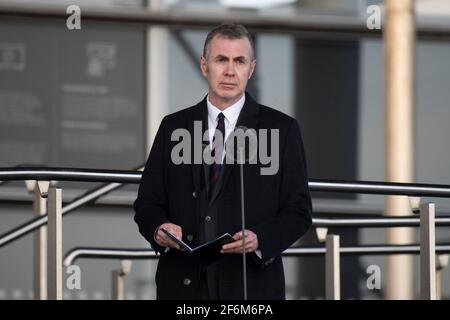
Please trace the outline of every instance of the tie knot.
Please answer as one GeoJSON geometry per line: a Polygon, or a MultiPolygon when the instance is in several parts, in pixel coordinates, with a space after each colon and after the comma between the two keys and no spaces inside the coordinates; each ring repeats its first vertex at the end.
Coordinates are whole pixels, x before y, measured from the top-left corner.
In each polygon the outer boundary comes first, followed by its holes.
{"type": "Polygon", "coordinates": [[[217,115],[218,121],[223,121],[225,117],[223,113],[221,113],[223,112],[219,113],[218,117],[217,115]]]}

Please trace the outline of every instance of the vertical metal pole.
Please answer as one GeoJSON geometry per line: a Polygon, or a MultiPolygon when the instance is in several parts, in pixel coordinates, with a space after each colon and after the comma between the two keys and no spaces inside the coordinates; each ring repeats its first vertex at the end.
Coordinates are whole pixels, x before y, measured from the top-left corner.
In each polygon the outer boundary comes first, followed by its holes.
{"type": "Polygon", "coordinates": [[[441,270],[437,269],[436,272],[436,300],[441,300],[442,296],[441,279],[441,270]]]}
{"type": "MultiPolygon", "coordinates": [[[[389,182],[414,182],[414,129],[415,97],[414,93],[415,75],[415,23],[414,0],[385,0],[385,20],[383,33],[385,54],[385,180],[389,182]]],[[[413,299],[413,257],[405,255],[386,256],[386,282],[385,299],[413,299]]],[[[411,212],[408,197],[387,196],[385,204],[385,215],[397,215],[401,213],[406,215],[411,212]]],[[[387,244],[407,244],[412,242],[414,237],[412,228],[389,228],[385,231],[387,244]]]]}
{"type": "Polygon", "coordinates": [[[131,270],[131,266],[132,264],[131,260],[121,260],[121,269],[112,271],[112,286],[111,299],[114,300],[123,300],[124,298],[124,282],[125,276],[129,274],[131,270]]]}
{"type": "Polygon", "coordinates": [[[442,296],[441,279],[441,274],[444,269],[448,266],[450,256],[447,254],[439,254],[441,255],[437,255],[436,262],[436,298],[437,300],[441,300],[442,296]]]}
{"type": "Polygon", "coordinates": [[[243,171],[244,171],[243,167],[244,163],[243,154],[243,148],[240,148],[239,155],[240,153],[240,174],[241,208],[241,213],[242,235],[242,243],[243,251],[242,255],[243,261],[242,260],[243,266],[243,290],[244,300],[248,300],[247,277],[247,271],[246,254],[245,245],[246,247],[245,238],[245,203],[244,198],[245,200],[244,189],[244,175],[243,171]]]}
{"type": "Polygon", "coordinates": [[[123,300],[124,298],[124,279],[122,275],[120,270],[113,270],[112,273],[112,294],[111,299],[114,300],[123,300]]]}
{"type": "MultiPolygon", "coordinates": [[[[34,300],[47,300],[47,227],[42,226],[39,230],[35,231],[33,236],[34,238],[33,244],[34,248],[34,275],[33,279],[34,285],[34,300]]],[[[37,184],[35,184],[33,192],[33,208],[35,217],[39,217],[46,214],[47,210],[47,206],[46,199],[43,198],[37,184]]]]}
{"type": "MultiPolygon", "coordinates": [[[[146,89],[147,95],[147,114],[146,122],[147,140],[145,145],[148,149],[147,155],[149,153],[153,140],[156,135],[159,125],[164,116],[169,113],[169,44],[170,36],[168,27],[152,25],[147,28],[147,64],[146,75],[147,85],[146,89]]],[[[164,0],[148,0],[148,8],[162,10],[166,8],[164,0]]]]}
{"type": "MultiPolygon", "coordinates": [[[[169,113],[169,53],[170,37],[169,28],[158,25],[149,25],[146,34],[146,99],[146,140],[143,148],[146,148],[146,154],[148,155],[160,124],[164,116],[169,113]]],[[[164,10],[166,5],[164,0],[147,0],[148,9],[153,9],[164,10]]],[[[148,262],[148,272],[152,273],[156,272],[156,263],[152,260],[148,262]]]]}
{"type": "Polygon", "coordinates": [[[326,300],[340,300],[340,244],[339,235],[330,234],[326,238],[326,252],[325,256],[326,272],[326,300]]]}
{"type": "Polygon", "coordinates": [[[62,300],[62,190],[51,187],[49,190],[48,199],[48,274],[48,299],[53,300],[62,300]]]}
{"type": "Polygon", "coordinates": [[[421,285],[420,289],[421,293],[421,298],[423,299],[436,300],[436,269],[435,236],[435,204],[431,203],[427,203],[420,206],[420,255],[421,285]]]}

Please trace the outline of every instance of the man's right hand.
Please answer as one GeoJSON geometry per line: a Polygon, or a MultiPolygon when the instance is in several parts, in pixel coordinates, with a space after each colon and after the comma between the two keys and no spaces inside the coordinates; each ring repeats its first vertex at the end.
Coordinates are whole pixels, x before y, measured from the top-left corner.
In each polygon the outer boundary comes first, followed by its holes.
{"type": "Polygon", "coordinates": [[[177,244],[166,235],[161,229],[163,228],[165,229],[172,234],[178,239],[181,240],[182,238],[182,229],[180,226],[170,223],[164,223],[158,227],[158,231],[157,231],[155,239],[157,243],[161,246],[181,250],[180,246],[177,244]]]}

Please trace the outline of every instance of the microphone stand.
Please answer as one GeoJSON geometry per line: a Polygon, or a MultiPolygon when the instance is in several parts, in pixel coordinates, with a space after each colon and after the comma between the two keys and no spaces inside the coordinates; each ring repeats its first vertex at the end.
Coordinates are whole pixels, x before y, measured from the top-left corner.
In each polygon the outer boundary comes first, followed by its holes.
{"type": "Polygon", "coordinates": [[[246,261],[246,250],[245,248],[246,244],[245,239],[245,218],[244,197],[244,189],[243,168],[243,153],[242,148],[239,148],[240,152],[240,178],[241,200],[241,208],[242,230],[242,240],[243,252],[242,256],[243,260],[243,282],[244,296],[244,300],[247,300],[247,282],[246,261]]]}

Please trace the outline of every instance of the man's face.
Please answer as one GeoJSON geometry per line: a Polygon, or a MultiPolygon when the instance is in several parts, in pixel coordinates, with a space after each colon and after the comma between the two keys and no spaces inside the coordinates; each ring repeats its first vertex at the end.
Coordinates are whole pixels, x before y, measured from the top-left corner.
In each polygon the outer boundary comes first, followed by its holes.
{"type": "Polygon", "coordinates": [[[235,39],[227,39],[216,35],[209,44],[208,57],[202,57],[200,65],[203,76],[207,79],[209,87],[209,100],[218,107],[223,108],[230,106],[239,100],[245,91],[248,82],[255,68],[256,60],[252,59],[250,42],[247,38],[235,39]]]}

